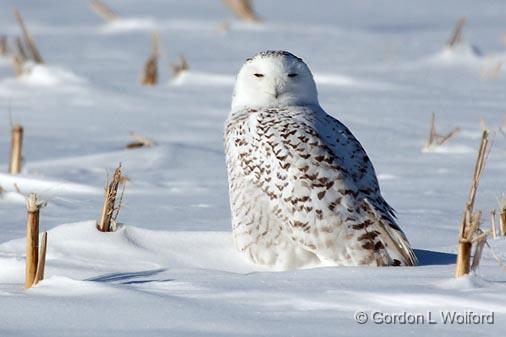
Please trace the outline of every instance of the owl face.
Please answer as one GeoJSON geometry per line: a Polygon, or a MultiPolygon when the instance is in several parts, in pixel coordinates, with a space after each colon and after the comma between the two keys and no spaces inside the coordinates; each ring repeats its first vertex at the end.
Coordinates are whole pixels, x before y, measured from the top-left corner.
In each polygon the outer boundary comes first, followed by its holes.
{"type": "Polygon", "coordinates": [[[306,64],[299,58],[290,53],[283,51],[267,51],[258,54],[252,58],[247,60],[239,72],[234,90],[234,95],[232,103],[232,111],[247,108],[261,108],[304,105],[318,105],[317,89],[311,72],[306,64]]]}

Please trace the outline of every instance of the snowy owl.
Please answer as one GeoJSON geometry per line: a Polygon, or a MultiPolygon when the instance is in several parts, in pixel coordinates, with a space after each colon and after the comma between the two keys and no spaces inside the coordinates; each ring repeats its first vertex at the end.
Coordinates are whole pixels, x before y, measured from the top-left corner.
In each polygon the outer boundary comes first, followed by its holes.
{"type": "Polygon", "coordinates": [[[379,266],[416,265],[416,258],[406,237],[395,221],[394,211],[382,197],[373,166],[360,143],[344,125],[326,113],[319,105],[316,86],[310,69],[301,59],[286,51],[264,51],[247,60],[238,73],[230,113],[225,128],[225,144],[234,244],[251,262],[283,270],[307,266],[349,266],[364,265],[379,266]]]}

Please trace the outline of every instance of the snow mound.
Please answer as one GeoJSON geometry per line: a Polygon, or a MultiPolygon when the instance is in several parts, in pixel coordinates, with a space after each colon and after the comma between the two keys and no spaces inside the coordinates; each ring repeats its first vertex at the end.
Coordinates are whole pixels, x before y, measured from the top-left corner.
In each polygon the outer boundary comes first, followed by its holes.
{"type": "Polygon", "coordinates": [[[469,274],[458,278],[454,278],[441,281],[436,285],[443,289],[467,290],[474,289],[486,288],[492,286],[491,282],[486,281],[480,278],[474,274],[469,274]]]}
{"type": "Polygon", "coordinates": [[[32,86],[42,86],[48,87],[57,86],[65,84],[83,84],[87,81],[68,70],[59,67],[36,64],[30,63],[25,64],[25,73],[19,77],[19,82],[32,86]]]}
{"type": "MultiPolygon", "coordinates": [[[[122,224],[117,231],[112,233],[102,233],[95,229],[95,221],[81,222],[61,225],[48,231],[48,243],[46,267],[46,277],[59,276],[77,278],[92,278],[105,272],[137,272],[141,270],[150,270],[163,268],[202,269],[240,273],[245,273],[260,270],[248,264],[234,249],[230,232],[169,232],[148,230],[122,224]]],[[[6,242],[0,245],[0,260],[3,267],[0,271],[0,283],[22,282],[24,270],[24,261],[18,257],[24,256],[25,240],[22,238],[6,242]]]]}
{"type": "Polygon", "coordinates": [[[429,59],[432,63],[442,65],[461,64],[476,65],[480,65],[483,60],[483,53],[475,46],[469,43],[461,42],[452,47],[446,47],[441,51],[429,59]]]}
{"type": "Polygon", "coordinates": [[[73,97],[77,105],[90,101],[87,99],[83,99],[82,95],[87,95],[87,89],[84,85],[88,83],[85,79],[64,68],[55,66],[50,66],[43,64],[36,64],[28,61],[24,66],[24,71],[22,75],[16,78],[12,77],[6,77],[0,81],[0,97],[7,98],[23,99],[36,97],[38,95],[44,96],[51,92],[53,93],[76,94],[82,97],[79,98],[73,97]]]}
{"type": "Polygon", "coordinates": [[[377,178],[381,181],[386,180],[395,180],[399,178],[395,175],[391,174],[378,174],[377,178]]]}
{"type": "Polygon", "coordinates": [[[122,33],[136,31],[150,31],[156,29],[158,25],[157,25],[156,21],[151,18],[120,18],[108,23],[101,28],[102,33],[113,34],[122,33]]]}
{"type": "Polygon", "coordinates": [[[27,291],[31,292],[35,292],[39,295],[54,296],[64,297],[71,296],[79,296],[102,293],[103,295],[110,294],[115,291],[103,283],[77,280],[71,278],[59,276],[52,276],[45,279],[38,284],[36,288],[32,288],[27,291]]]}

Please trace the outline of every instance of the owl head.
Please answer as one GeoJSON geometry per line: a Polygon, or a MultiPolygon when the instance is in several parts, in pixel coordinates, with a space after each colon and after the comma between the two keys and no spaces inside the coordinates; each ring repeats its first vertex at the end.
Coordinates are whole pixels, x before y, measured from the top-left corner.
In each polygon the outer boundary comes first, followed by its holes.
{"type": "Polygon", "coordinates": [[[241,110],[245,108],[264,108],[290,106],[313,105],[318,105],[318,96],[316,86],[312,74],[310,70],[303,60],[288,52],[284,51],[266,51],[259,53],[253,57],[247,60],[238,73],[232,101],[232,111],[241,110]]]}

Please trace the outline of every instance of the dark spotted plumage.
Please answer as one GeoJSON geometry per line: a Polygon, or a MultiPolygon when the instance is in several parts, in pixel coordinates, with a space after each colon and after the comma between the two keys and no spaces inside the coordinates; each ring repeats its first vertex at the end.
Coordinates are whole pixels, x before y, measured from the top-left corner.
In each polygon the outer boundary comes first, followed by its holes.
{"type": "Polygon", "coordinates": [[[382,198],[373,166],[360,144],[345,126],[321,110],[308,107],[287,107],[278,109],[272,108],[259,111],[245,110],[232,116],[226,126],[226,149],[235,240],[240,250],[244,252],[255,262],[263,264],[284,264],[277,259],[286,259],[287,254],[293,257],[301,256],[301,261],[291,261],[298,265],[305,265],[307,260],[311,262],[319,261],[339,265],[414,265],[415,258],[404,235],[395,222],[392,209],[382,198]]]}
{"type": "Polygon", "coordinates": [[[244,64],[238,75],[232,103],[232,110],[225,128],[225,144],[234,242],[238,250],[246,255],[250,261],[283,269],[312,265],[364,265],[387,266],[416,264],[416,258],[405,236],[396,223],[393,210],[382,197],[374,169],[367,155],[359,142],[345,126],[327,114],[319,106],[316,87],[309,68],[301,59],[286,51],[266,51],[258,54],[244,64]]]}

